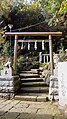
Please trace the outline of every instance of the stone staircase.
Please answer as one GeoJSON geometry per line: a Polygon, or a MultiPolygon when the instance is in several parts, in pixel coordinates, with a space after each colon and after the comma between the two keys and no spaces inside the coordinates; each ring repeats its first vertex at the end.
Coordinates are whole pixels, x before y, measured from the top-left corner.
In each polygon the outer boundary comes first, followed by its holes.
{"type": "Polygon", "coordinates": [[[19,99],[29,101],[45,101],[49,98],[47,98],[48,96],[49,86],[43,79],[43,77],[42,79],[38,73],[38,69],[33,69],[29,71],[23,71],[20,73],[21,85],[20,93],[14,97],[16,98],[14,99],[19,99]]]}

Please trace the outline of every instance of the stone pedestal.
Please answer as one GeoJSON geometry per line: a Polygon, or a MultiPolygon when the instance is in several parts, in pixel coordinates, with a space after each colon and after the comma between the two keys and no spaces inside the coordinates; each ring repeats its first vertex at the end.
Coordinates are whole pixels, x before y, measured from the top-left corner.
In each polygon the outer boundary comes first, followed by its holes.
{"type": "Polygon", "coordinates": [[[58,78],[56,76],[52,75],[51,74],[50,80],[49,93],[49,99],[52,100],[58,100],[59,96],[58,98],[58,78]]]}
{"type": "Polygon", "coordinates": [[[10,99],[14,97],[15,93],[17,93],[20,88],[20,83],[19,76],[15,76],[7,77],[0,76],[0,97],[3,97],[7,99],[10,99]]]}
{"type": "MultiPolygon", "coordinates": [[[[13,98],[16,93],[18,93],[19,90],[21,85],[20,84],[20,80],[18,75],[14,76],[12,76],[12,68],[10,67],[5,66],[3,70],[0,71],[1,72],[0,75],[0,96],[5,98],[9,99],[13,98]]],[[[4,64],[7,65],[7,64],[8,63],[4,64]]]]}
{"type": "Polygon", "coordinates": [[[49,99],[52,100],[52,99],[57,100],[59,99],[59,95],[57,94],[59,94],[58,89],[58,66],[56,64],[54,71],[54,75],[51,75],[50,78],[49,93],[49,99]]]}
{"type": "Polygon", "coordinates": [[[59,102],[60,106],[65,106],[63,107],[67,106],[67,62],[62,62],[58,63],[58,72],[59,86],[59,102]]]}

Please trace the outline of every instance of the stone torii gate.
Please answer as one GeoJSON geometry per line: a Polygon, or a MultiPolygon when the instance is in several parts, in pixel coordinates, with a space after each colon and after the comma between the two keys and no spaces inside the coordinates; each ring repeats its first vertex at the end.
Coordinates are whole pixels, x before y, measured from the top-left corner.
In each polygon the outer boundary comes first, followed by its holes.
{"type": "Polygon", "coordinates": [[[14,70],[16,71],[17,55],[17,49],[18,39],[19,41],[18,36],[48,36],[49,38],[48,37],[49,44],[50,58],[51,70],[51,74],[53,74],[53,57],[52,44],[52,37],[55,36],[62,36],[62,32],[6,32],[5,35],[8,36],[15,36],[14,50],[14,70]]]}

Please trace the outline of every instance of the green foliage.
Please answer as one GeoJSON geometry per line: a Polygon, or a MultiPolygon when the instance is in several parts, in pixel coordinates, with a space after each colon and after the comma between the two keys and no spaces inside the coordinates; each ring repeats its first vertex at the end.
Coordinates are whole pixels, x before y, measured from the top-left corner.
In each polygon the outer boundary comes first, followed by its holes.
{"type": "Polygon", "coordinates": [[[23,55],[25,56],[22,55],[18,58],[17,63],[17,72],[19,72],[23,70],[30,70],[32,68],[39,68],[39,63],[37,59],[38,56],[34,57],[36,56],[30,56],[27,54],[23,55]],[[26,57],[26,55],[27,55],[27,56],[26,57]]]}
{"type": "Polygon", "coordinates": [[[0,30],[0,53],[2,53],[4,42],[5,44],[5,35],[4,34],[5,30],[6,29],[2,28],[0,30]]]}
{"type": "Polygon", "coordinates": [[[12,4],[12,1],[10,0],[0,0],[0,13],[2,13],[6,19],[7,17],[8,19],[8,13],[9,15],[10,8],[12,4]]]}
{"type": "Polygon", "coordinates": [[[17,67],[18,71],[21,70],[22,70],[22,66],[24,62],[24,57],[22,56],[20,56],[17,61],[17,67]]]}
{"type": "Polygon", "coordinates": [[[46,81],[48,81],[50,76],[50,62],[46,63],[41,63],[40,65],[40,69],[42,73],[42,77],[45,78],[46,81]]]}
{"type": "Polygon", "coordinates": [[[0,31],[0,44],[3,44],[5,41],[4,30],[2,28],[0,31]]]}
{"type": "Polygon", "coordinates": [[[15,28],[22,27],[37,23],[40,21],[44,21],[43,20],[47,21],[50,26],[55,26],[53,25],[58,26],[58,24],[60,28],[62,26],[60,18],[61,18],[61,14],[63,18],[62,17],[62,22],[66,24],[65,25],[67,24],[65,17],[67,12],[67,0],[47,0],[49,1],[45,0],[31,0],[33,1],[29,4],[28,5],[25,1],[24,3],[24,0],[18,0],[17,2],[15,1],[5,0],[5,1],[3,0],[1,1],[0,2],[0,7],[2,14],[3,12],[4,17],[8,19],[8,22],[14,23],[13,24],[15,28]],[[44,19],[43,17],[44,15],[44,19]]]}
{"type": "Polygon", "coordinates": [[[62,43],[59,49],[59,61],[65,61],[66,60],[67,62],[67,49],[64,50],[64,45],[63,47],[62,43]]]}
{"type": "Polygon", "coordinates": [[[3,66],[0,66],[0,70],[4,69],[3,68],[3,66]]]}
{"type": "Polygon", "coordinates": [[[62,14],[60,15],[67,13],[67,0],[63,0],[62,2],[59,10],[59,14],[62,14]]]}
{"type": "Polygon", "coordinates": [[[48,69],[49,63],[50,62],[46,63],[42,63],[41,62],[40,67],[45,67],[43,68],[48,69]]]}
{"type": "MultiPolygon", "coordinates": [[[[43,15],[46,15],[46,20],[48,23],[48,24],[53,26],[53,25],[57,26],[60,21],[61,14],[63,16],[63,20],[64,20],[64,16],[67,12],[67,0],[47,0],[49,1],[45,0],[42,0],[40,1],[43,12],[43,15]]],[[[61,25],[60,26],[61,28],[61,25]]]]}
{"type": "Polygon", "coordinates": [[[9,42],[6,42],[3,46],[3,53],[5,56],[9,56],[9,48],[10,50],[9,46],[9,42]]]}
{"type": "MultiPolygon", "coordinates": [[[[22,5],[18,4],[18,5],[13,7],[9,15],[10,20],[11,18],[11,23],[13,23],[13,25],[15,28],[19,28],[24,27],[37,23],[41,21],[43,21],[43,15],[42,17],[40,7],[37,1],[36,3],[34,2],[30,4],[20,4],[22,5]]],[[[32,29],[35,30],[35,29],[36,28],[32,29]]]]}

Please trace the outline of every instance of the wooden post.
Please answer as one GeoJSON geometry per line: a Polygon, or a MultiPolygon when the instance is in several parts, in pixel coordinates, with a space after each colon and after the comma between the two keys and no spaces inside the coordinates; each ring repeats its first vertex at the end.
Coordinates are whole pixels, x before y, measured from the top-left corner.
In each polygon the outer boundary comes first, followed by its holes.
{"type": "Polygon", "coordinates": [[[14,50],[14,69],[16,73],[16,69],[17,57],[17,47],[18,39],[18,35],[15,35],[15,39],[14,50]]]}
{"type": "Polygon", "coordinates": [[[46,61],[46,56],[44,54],[44,63],[46,62],[45,59],[46,61]]]}
{"type": "Polygon", "coordinates": [[[40,52],[39,55],[39,63],[42,63],[42,52],[40,52]]]}
{"type": "Polygon", "coordinates": [[[46,59],[47,57],[47,63],[48,61],[49,56],[47,54],[46,59]]]}
{"type": "Polygon", "coordinates": [[[52,37],[53,36],[49,35],[49,46],[50,58],[51,70],[51,75],[53,75],[53,57],[52,44],[52,37]]]}

